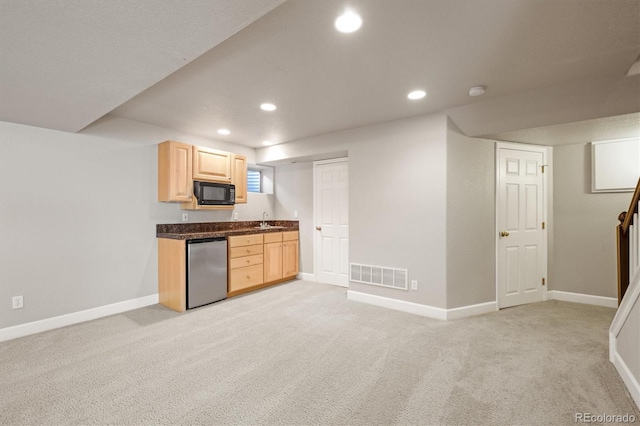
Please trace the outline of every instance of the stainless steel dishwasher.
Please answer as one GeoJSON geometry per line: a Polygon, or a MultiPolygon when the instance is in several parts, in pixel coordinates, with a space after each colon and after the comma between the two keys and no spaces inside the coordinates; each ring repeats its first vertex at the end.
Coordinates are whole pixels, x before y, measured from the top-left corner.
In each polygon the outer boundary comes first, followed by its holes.
{"type": "Polygon", "coordinates": [[[187,279],[186,290],[187,296],[186,309],[190,309],[225,299],[227,295],[227,243],[226,238],[210,238],[208,239],[187,240],[186,250],[187,262],[187,279]]]}

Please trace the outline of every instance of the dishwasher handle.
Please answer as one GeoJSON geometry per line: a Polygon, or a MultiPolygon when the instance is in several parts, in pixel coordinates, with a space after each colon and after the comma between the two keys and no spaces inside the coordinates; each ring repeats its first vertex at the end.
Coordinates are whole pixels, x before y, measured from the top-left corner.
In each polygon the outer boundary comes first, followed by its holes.
{"type": "Polygon", "coordinates": [[[226,237],[216,237],[212,238],[195,239],[187,240],[186,243],[188,244],[195,244],[212,242],[225,241],[226,241],[226,237]]]}

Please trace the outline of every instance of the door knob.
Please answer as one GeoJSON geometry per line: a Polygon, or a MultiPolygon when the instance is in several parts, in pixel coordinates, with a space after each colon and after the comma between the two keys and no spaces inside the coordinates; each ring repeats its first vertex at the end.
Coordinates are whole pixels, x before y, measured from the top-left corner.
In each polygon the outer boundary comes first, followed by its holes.
{"type": "Polygon", "coordinates": [[[316,230],[319,231],[323,230],[322,229],[321,226],[316,226],[316,230]]]}
{"type": "Polygon", "coordinates": [[[500,234],[501,237],[507,237],[509,236],[509,232],[507,231],[501,231],[500,234]]]}

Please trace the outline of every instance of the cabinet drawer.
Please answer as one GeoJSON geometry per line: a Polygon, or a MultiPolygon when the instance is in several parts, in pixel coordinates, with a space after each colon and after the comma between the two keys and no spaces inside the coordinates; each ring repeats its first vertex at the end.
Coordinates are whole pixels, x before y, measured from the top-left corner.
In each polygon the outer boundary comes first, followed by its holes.
{"type": "Polygon", "coordinates": [[[256,255],[247,256],[229,259],[229,269],[235,269],[256,265],[263,265],[263,254],[256,255]]]}
{"type": "Polygon", "coordinates": [[[253,235],[232,236],[228,237],[228,247],[232,248],[233,247],[245,246],[252,245],[263,244],[263,234],[251,234],[253,235]]]}
{"type": "Polygon", "coordinates": [[[263,265],[261,264],[229,270],[229,281],[228,292],[232,292],[264,283],[263,282],[263,265]]]}
{"type": "Polygon", "coordinates": [[[233,247],[229,249],[229,259],[260,254],[264,253],[263,252],[263,247],[262,243],[257,245],[243,246],[237,247],[233,247]]]}
{"type": "Polygon", "coordinates": [[[264,234],[264,244],[276,242],[281,242],[283,233],[281,232],[277,232],[273,233],[268,233],[264,234]]]}
{"type": "Polygon", "coordinates": [[[283,235],[283,241],[287,241],[298,240],[299,238],[299,231],[288,231],[282,233],[283,235]]]}

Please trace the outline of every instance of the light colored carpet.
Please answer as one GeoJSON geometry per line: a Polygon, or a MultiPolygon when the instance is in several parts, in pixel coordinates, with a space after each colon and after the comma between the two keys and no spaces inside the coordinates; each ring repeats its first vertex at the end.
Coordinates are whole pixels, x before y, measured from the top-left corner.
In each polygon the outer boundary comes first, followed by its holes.
{"type": "Polygon", "coordinates": [[[640,415],[608,357],[607,331],[615,311],[611,309],[554,301],[539,303],[452,322],[438,321],[346,300],[346,289],[297,280],[181,314],[157,305],[0,344],[0,420],[1,424],[48,425],[78,424],[283,425],[347,425],[574,424],[574,412],[640,415]]]}

